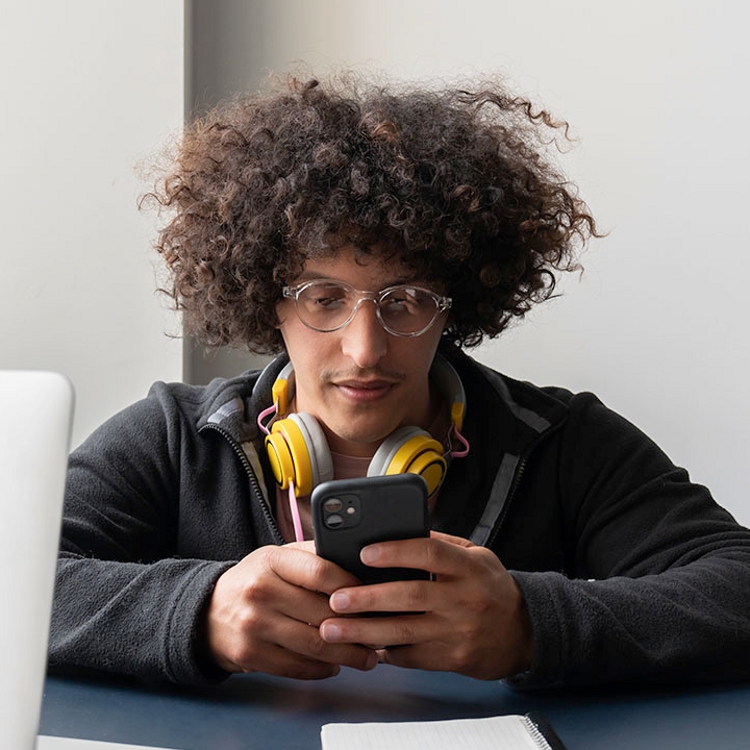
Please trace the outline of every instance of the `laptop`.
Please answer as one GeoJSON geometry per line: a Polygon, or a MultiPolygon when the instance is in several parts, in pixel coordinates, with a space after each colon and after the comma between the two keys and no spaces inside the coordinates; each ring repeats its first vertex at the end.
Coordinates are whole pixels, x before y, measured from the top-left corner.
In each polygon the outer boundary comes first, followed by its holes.
{"type": "Polygon", "coordinates": [[[62,375],[49,372],[1,371],[0,376],[0,508],[3,539],[0,545],[0,593],[6,612],[0,621],[0,747],[29,750],[34,747],[40,713],[47,652],[48,635],[73,406],[72,387],[62,375]]]}
{"type": "Polygon", "coordinates": [[[73,387],[64,376],[53,372],[0,370],[0,527],[5,531],[0,547],[0,597],[6,610],[0,621],[0,749],[20,750],[147,750],[142,747],[86,740],[38,735],[47,658],[48,638],[73,411],[73,387]]]}

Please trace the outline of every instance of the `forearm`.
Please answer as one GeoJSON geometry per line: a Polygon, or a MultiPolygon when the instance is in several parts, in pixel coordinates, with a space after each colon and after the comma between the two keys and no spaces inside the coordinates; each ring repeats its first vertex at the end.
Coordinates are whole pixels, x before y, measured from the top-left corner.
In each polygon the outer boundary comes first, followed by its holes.
{"type": "Polygon", "coordinates": [[[49,659],[51,668],[72,667],[128,675],[150,681],[168,681],[185,684],[205,684],[221,678],[222,673],[204,660],[200,628],[202,611],[218,576],[232,564],[192,560],[166,559],[150,564],[116,562],[63,553],[59,561],[50,635],[49,659]]]}
{"type": "Polygon", "coordinates": [[[513,573],[523,593],[529,610],[534,636],[534,661],[531,671],[521,680],[530,683],[592,683],[642,679],[658,681],[704,681],[722,679],[745,679],[750,677],[750,560],[711,557],[660,574],[634,578],[618,577],[600,581],[570,580],[557,573],[513,573]]]}

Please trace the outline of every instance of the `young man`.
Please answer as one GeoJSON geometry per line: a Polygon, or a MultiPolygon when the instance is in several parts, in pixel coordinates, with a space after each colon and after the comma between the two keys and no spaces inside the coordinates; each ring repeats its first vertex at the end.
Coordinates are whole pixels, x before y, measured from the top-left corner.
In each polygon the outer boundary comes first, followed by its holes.
{"type": "Polygon", "coordinates": [[[315,679],[335,674],[342,665],[367,671],[378,662],[530,683],[747,678],[750,674],[750,535],[638,430],[589,395],[518,383],[479,364],[463,353],[551,294],[556,272],[574,268],[577,244],[596,232],[593,220],[568,183],[543,159],[543,144],[562,124],[496,85],[479,92],[362,88],[351,82],[326,84],[293,82],[223,105],[187,129],[168,175],[152,197],[173,212],[157,243],[170,272],[171,292],[189,330],[209,345],[230,344],[279,355],[266,369],[201,387],[156,384],[146,398],[103,425],[71,458],[50,652],[51,666],[102,670],[185,683],[207,683],[243,670],[315,679]],[[376,544],[361,551],[366,565],[427,569],[433,579],[360,586],[354,576],[315,555],[310,528],[309,494],[317,481],[385,472],[380,452],[404,444],[404,434],[430,441],[449,468],[430,488],[431,538],[376,544]],[[353,618],[368,611],[420,613],[353,618]]]}

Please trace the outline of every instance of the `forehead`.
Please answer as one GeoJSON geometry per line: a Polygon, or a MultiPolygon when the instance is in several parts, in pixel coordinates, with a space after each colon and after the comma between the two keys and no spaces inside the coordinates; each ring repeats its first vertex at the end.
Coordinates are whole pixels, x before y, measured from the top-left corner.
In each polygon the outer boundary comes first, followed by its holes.
{"type": "Polygon", "coordinates": [[[322,279],[343,281],[363,290],[375,290],[404,281],[415,281],[414,271],[402,262],[398,254],[391,251],[385,252],[376,245],[366,252],[350,244],[339,249],[335,253],[307,258],[296,281],[300,282],[313,279],[322,279]]]}

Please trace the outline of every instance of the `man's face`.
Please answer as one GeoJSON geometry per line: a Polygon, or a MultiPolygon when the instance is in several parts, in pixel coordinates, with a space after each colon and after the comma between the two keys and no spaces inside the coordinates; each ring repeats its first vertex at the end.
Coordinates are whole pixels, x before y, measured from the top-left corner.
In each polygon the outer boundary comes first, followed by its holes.
{"type": "MultiPolygon", "coordinates": [[[[431,412],[428,375],[446,320],[444,312],[424,334],[412,338],[398,337],[387,332],[377,319],[375,303],[366,300],[361,303],[353,320],[342,329],[331,332],[318,332],[304,325],[296,313],[294,299],[285,299],[277,305],[281,332],[295,372],[296,396],[295,411],[313,414],[323,428],[331,450],[349,455],[371,456],[385,437],[401,425],[414,425],[426,428],[434,416],[431,412]]],[[[293,286],[313,278],[345,282],[356,289],[374,293],[398,283],[409,281],[431,289],[394,258],[384,261],[378,253],[356,256],[354,247],[345,247],[334,257],[307,260],[300,276],[292,281],[293,286]]]]}

